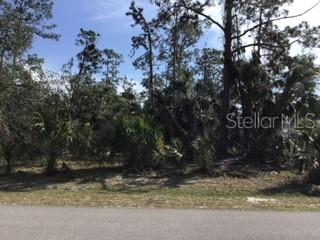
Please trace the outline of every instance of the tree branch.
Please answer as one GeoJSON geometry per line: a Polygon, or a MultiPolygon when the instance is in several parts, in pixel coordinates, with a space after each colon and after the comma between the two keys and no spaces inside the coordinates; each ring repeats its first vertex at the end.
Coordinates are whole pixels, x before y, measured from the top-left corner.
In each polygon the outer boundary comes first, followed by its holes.
{"type": "Polygon", "coordinates": [[[250,43],[252,44],[248,44],[237,48],[232,51],[232,55],[233,54],[240,51],[245,49],[249,47],[250,47],[261,46],[259,47],[271,49],[283,47],[281,46],[274,45],[270,44],[256,43],[250,43]]]}
{"type": "Polygon", "coordinates": [[[291,42],[286,45],[276,45],[260,43],[253,43],[242,46],[233,50],[232,54],[233,54],[237,52],[242,50],[243,49],[247,49],[245,48],[259,46],[266,49],[284,48],[285,48],[289,47],[300,40],[302,38],[299,38],[291,42]]]}
{"type": "Polygon", "coordinates": [[[188,6],[184,0],[181,0],[182,3],[184,8],[188,10],[192,11],[197,14],[205,18],[218,27],[219,27],[224,33],[225,29],[219,22],[215,20],[211,17],[198,10],[195,9],[190,6],[188,6]]]}
{"type": "Polygon", "coordinates": [[[259,27],[264,25],[270,23],[277,21],[288,19],[290,19],[300,17],[306,14],[311,11],[315,8],[320,4],[320,1],[317,2],[317,3],[310,8],[299,14],[294,15],[290,16],[281,17],[265,21],[265,22],[258,24],[246,30],[241,34],[237,36],[233,37],[233,39],[239,38],[244,36],[248,33],[259,27]]]}

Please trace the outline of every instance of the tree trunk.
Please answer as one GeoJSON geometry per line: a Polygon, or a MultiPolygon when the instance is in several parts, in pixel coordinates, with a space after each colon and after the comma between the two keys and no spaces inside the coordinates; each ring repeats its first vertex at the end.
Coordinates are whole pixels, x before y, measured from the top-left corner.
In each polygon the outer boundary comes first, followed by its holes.
{"type": "Polygon", "coordinates": [[[177,79],[177,25],[177,20],[175,15],[175,24],[173,34],[173,48],[172,65],[172,82],[175,83],[176,83],[177,79]]]}
{"type": "MultiPolygon", "coordinates": [[[[242,76],[238,76],[237,83],[240,95],[240,101],[242,109],[242,117],[244,118],[249,117],[253,118],[253,104],[250,98],[250,93],[246,92],[243,86],[243,84],[247,84],[247,83],[243,81],[247,81],[242,76]]],[[[241,135],[241,137],[242,147],[245,153],[246,155],[248,151],[250,146],[251,141],[251,137],[253,129],[247,128],[243,128],[243,139],[241,135]]],[[[250,91],[251,90],[251,86],[249,86],[250,91]]]]}
{"type": "Polygon", "coordinates": [[[6,176],[10,176],[12,172],[11,161],[7,159],[6,161],[7,161],[6,171],[5,174],[6,176]]]}
{"type": "Polygon", "coordinates": [[[153,58],[153,41],[151,33],[151,31],[150,27],[147,22],[145,23],[148,30],[147,29],[148,39],[148,54],[149,72],[149,81],[148,86],[149,90],[150,100],[153,105],[154,101],[154,75],[153,58]]]}
{"type": "Polygon", "coordinates": [[[233,27],[232,20],[232,16],[233,0],[225,0],[225,33],[224,56],[224,61],[223,66],[224,64],[223,75],[223,87],[221,109],[222,107],[221,122],[221,131],[220,144],[218,153],[219,157],[225,157],[228,153],[228,137],[229,133],[227,125],[228,124],[227,120],[227,116],[229,112],[230,104],[230,97],[231,85],[233,76],[232,43],[232,30],[233,32],[232,25],[233,27]]]}
{"type": "Polygon", "coordinates": [[[56,159],[57,159],[55,155],[53,154],[51,154],[48,159],[46,170],[46,175],[49,176],[54,175],[56,172],[56,159]]]}
{"type": "Polygon", "coordinates": [[[7,163],[6,168],[6,172],[4,173],[8,176],[10,176],[12,172],[12,153],[11,149],[5,149],[4,151],[4,155],[6,163],[7,163]]]}

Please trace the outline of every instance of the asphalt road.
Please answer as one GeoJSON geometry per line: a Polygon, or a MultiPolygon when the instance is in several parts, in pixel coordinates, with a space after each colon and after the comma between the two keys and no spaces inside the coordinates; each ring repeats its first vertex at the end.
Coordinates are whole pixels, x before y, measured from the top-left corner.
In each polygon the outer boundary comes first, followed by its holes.
{"type": "Polygon", "coordinates": [[[168,210],[146,209],[109,209],[87,208],[50,208],[28,207],[0,207],[0,239],[7,240],[111,240],[161,240],[186,240],[190,239],[199,240],[284,240],[320,240],[320,213],[296,213],[262,212],[221,211],[197,210],[168,210]]]}

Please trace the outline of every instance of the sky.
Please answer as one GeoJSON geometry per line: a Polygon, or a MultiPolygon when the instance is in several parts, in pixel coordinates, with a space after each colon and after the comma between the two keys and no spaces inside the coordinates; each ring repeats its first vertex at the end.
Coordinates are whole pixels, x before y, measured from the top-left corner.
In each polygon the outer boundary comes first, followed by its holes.
{"type": "MultiPolygon", "coordinates": [[[[132,67],[130,56],[131,44],[131,36],[137,33],[138,29],[135,29],[130,26],[131,22],[129,17],[125,16],[131,0],[54,0],[53,18],[50,22],[57,24],[55,32],[61,35],[61,39],[57,42],[49,40],[37,39],[34,45],[33,51],[45,59],[45,66],[48,70],[57,71],[61,69],[62,65],[68,62],[70,58],[75,56],[81,49],[75,45],[75,40],[81,28],[88,30],[93,30],[101,34],[98,44],[100,48],[111,48],[123,55],[126,63],[121,66],[123,73],[133,78],[141,77],[139,73],[132,67]]],[[[152,6],[148,3],[150,9],[152,6]]]]}
{"type": "MultiPolygon", "coordinates": [[[[55,32],[61,35],[61,39],[57,42],[48,40],[38,39],[34,42],[33,52],[37,54],[45,59],[45,68],[52,71],[59,71],[63,64],[67,63],[70,58],[75,56],[81,49],[75,46],[75,39],[81,28],[88,30],[94,30],[102,35],[98,43],[100,48],[111,48],[124,55],[125,62],[121,67],[122,74],[133,79],[138,83],[141,78],[141,72],[135,70],[131,63],[130,53],[131,49],[131,37],[139,32],[139,28],[131,28],[132,19],[124,14],[128,11],[131,0],[54,0],[53,18],[51,22],[57,24],[55,32]]],[[[312,25],[320,25],[320,17],[319,19],[320,5],[317,8],[300,18],[282,21],[281,26],[290,25],[294,25],[302,21],[308,21],[312,25]]],[[[206,36],[201,41],[203,45],[212,46],[220,48],[222,45],[222,39],[221,34],[218,29],[212,28],[206,36]]],[[[302,12],[315,4],[319,0],[295,0],[294,4],[289,7],[291,14],[297,14],[302,12]]],[[[146,18],[151,18],[155,12],[155,7],[151,5],[149,0],[136,0],[137,4],[145,9],[146,18]]],[[[221,9],[216,7],[206,10],[213,16],[218,20],[221,20],[221,9]]],[[[293,50],[295,54],[304,50],[296,46],[293,50]]],[[[320,51],[316,50],[316,51],[320,57],[320,51]]]]}

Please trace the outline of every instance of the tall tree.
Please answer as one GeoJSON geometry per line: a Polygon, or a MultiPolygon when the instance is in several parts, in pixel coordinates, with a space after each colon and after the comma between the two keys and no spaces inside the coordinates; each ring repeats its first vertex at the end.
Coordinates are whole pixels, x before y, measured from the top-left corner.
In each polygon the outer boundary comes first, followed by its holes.
{"type": "Polygon", "coordinates": [[[6,0],[0,2],[0,35],[1,39],[0,50],[0,69],[2,69],[6,63],[15,66],[23,60],[21,59],[27,50],[31,48],[35,36],[37,36],[46,39],[52,39],[57,40],[60,36],[51,31],[55,28],[55,24],[48,24],[48,20],[52,19],[52,14],[53,2],[50,0],[6,0]]]}
{"type": "Polygon", "coordinates": [[[1,137],[0,143],[4,149],[7,166],[7,175],[11,172],[11,161],[17,148],[30,140],[30,131],[32,114],[41,100],[41,83],[38,81],[34,81],[35,76],[41,76],[41,66],[42,60],[34,55],[27,54],[32,46],[34,38],[37,36],[41,38],[57,40],[59,36],[52,32],[55,26],[48,23],[52,16],[52,12],[53,2],[49,0],[33,0],[6,0],[0,2],[0,99],[1,103],[0,107],[1,117],[6,130],[6,137],[1,137]]]}
{"type": "Polygon", "coordinates": [[[185,9],[176,2],[164,1],[158,4],[159,8],[157,16],[157,25],[160,31],[162,29],[162,38],[160,42],[161,44],[159,50],[159,61],[167,63],[164,71],[163,76],[168,84],[168,92],[171,92],[172,97],[177,97],[182,94],[186,96],[189,92],[184,88],[188,88],[187,85],[192,85],[193,76],[192,67],[195,61],[196,49],[196,45],[203,34],[204,29],[206,26],[205,21],[201,20],[197,14],[185,9]]]}
{"type": "Polygon", "coordinates": [[[145,17],[143,12],[143,8],[136,6],[133,0],[129,9],[129,11],[125,14],[132,17],[135,23],[131,26],[140,26],[142,33],[136,36],[132,37],[132,41],[133,53],[137,50],[141,48],[145,50],[146,52],[135,60],[133,64],[138,69],[142,69],[147,78],[143,82],[144,86],[148,89],[149,95],[151,102],[153,102],[155,74],[155,47],[158,39],[157,32],[155,28],[155,23],[153,20],[149,21],[145,17]]]}
{"type": "Polygon", "coordinates": [[[104,49],[102,53],[103,57],[103,63],[102,63],[104,68],[103,77],[102,81],[111,89],[115,89],[116,85],[118,85],[121,78],[119,75],[119,67],[123,61],[123,56],[117,53],[112,49],[104,49]]]}

